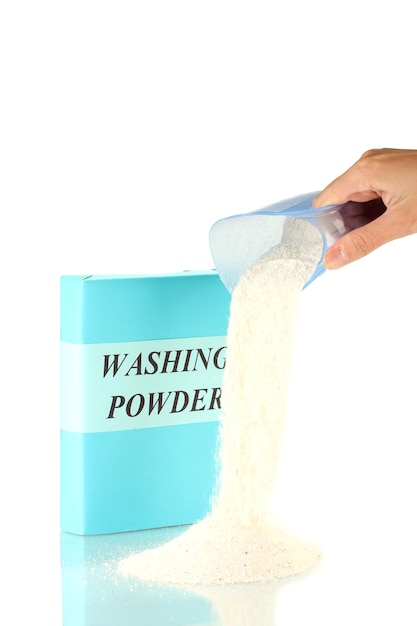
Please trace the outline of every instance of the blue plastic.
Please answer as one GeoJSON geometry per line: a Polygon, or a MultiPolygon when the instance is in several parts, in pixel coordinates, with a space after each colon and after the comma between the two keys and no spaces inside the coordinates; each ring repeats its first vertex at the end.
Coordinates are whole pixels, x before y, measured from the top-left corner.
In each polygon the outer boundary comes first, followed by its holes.
{"type": "MultiPolygon", "coordinates": [[[[231,293],[243,272],[272,247],[280,244],[285,222],[290,219],[307,221],[317,228],[321,236],[323,244],[322,253],[316,268],[305,287],[323,273],[325,269],[323,262],[326,251],[339,239],[348,232],[373,220],[384,212],[385,208],[381,201],[364,203],[349,202],[342,205],[333,205],[318,209],[312,208],[312,201],[319,192],[312,192],[287,199],[250,213],[233,215],[222,219],[214,223],[209,234],[210,248],[215,265],[221,279],[231,293]]],[[[286,244],[292,243],[286,239],[286,244]]],[[[291,230],[296,234],[296,229],[291,230]]]]}

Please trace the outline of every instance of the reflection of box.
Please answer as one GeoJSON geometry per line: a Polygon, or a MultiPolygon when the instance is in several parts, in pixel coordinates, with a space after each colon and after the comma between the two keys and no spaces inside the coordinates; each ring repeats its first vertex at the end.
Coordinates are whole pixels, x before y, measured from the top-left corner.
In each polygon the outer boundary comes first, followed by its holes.
{"type": "Polygon", "coordinates": [[[61,533],[61,564],[63,626],[113,626],[118,623],[124,626],[212,626],[220,626],[216,613],[215,607],[195,590],[141,583],[121,576],[117,570],[119,561],[134,552],[157,546],[176,537],[188,527],[181,529],[177,527],[97,536],[78,536],[67,533],[61,533]]]}
{"type": "Polygon", "coordinates": [[[61,281],[61,528],[79,534],[98,534],[192,523],[207,515],[216,474],[216,449],[221,382],[223,373],[230,297],[215,271],[153,276],[62,276],[61,281]]]}

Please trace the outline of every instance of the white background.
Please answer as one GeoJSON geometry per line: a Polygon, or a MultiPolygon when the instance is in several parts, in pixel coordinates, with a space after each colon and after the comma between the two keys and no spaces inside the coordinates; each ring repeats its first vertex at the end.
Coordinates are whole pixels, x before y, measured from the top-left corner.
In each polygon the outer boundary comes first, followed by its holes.
{"type": "MultiPolygon", "coordinates": [[[[59,275],[69,273],[140,273],[212,268],[207,234],[213,221],[228,214],[252,210],[291,196],[321,188],[352,164],[367,149],[377,147],[417,148],[415,19],[411,0],[237,2],[223,1],[40,1],[3,0],[0,10],[0,199],[2,226],[1,384],[2,569],[7,581],[2,606],[9,624],[23,624],[28,615],[48,626],[61,624],[58,538],[59,386],[59,275]]],[[[416,240],[414,236],[392,243],[349,268],[326,274],[304,292],[295,355],[291,412],[281,466],[277,504],[289,525],[322,544],[330,564],[298,597],[294,586],[277,609],[281,624],[316,623],[417,623],[414,595],[417,553],[414,504],[417,463],[415,451],[416,385],[416,240]]]]}

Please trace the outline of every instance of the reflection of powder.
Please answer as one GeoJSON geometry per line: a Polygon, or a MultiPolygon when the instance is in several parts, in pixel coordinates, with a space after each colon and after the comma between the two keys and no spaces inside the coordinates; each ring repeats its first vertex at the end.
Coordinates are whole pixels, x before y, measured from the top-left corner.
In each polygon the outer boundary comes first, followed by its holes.
{"type": "Polygon", "coordinates": [[[277,598],[281,583],[277,582],[254,584],[249,583],[226,585],[193,586],[193,591],[203,598],[210,601],[219,620],[215,622],[209,622],[215,626],[271,626],[276,624],[277,598]]]}
{"type": "Polygon", "coordinates": [[[179,584],[215,584],[274,580],[301,572],[315,564],[319,555],[315,548],[287,535],[275,524],[270,508],[270,500],[276,476],[281,439],[286,420],[288,388],[294,335],[301,291],[303,286],[313,272],[320,257],[322,245],[318,231],[306,222],[295,221],[301,232],[290,238],[291,244],[272,248],[243,275],[233,293],[228,334],[227,361],[223,379],[221,431],[219,452],[220,474],[218,493],[209,516],[166,544],[129,557],[120,563],[120,570],[123,574],[149,581],[179,584]]]}

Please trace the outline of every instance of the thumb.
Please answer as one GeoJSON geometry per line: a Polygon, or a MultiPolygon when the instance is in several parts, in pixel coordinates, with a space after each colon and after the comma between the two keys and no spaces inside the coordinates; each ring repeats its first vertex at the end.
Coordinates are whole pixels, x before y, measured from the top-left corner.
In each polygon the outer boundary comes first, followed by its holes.
{"type": "Polygon", "coordinates": [[[350,232],[344,236],[329,248],[324,257],[324,264],[327,269],[337,269],[361,258],[367,255],[389,241],[393,238],[389,231],[385,226],[383,216],[366,225],[350,232]]]}

